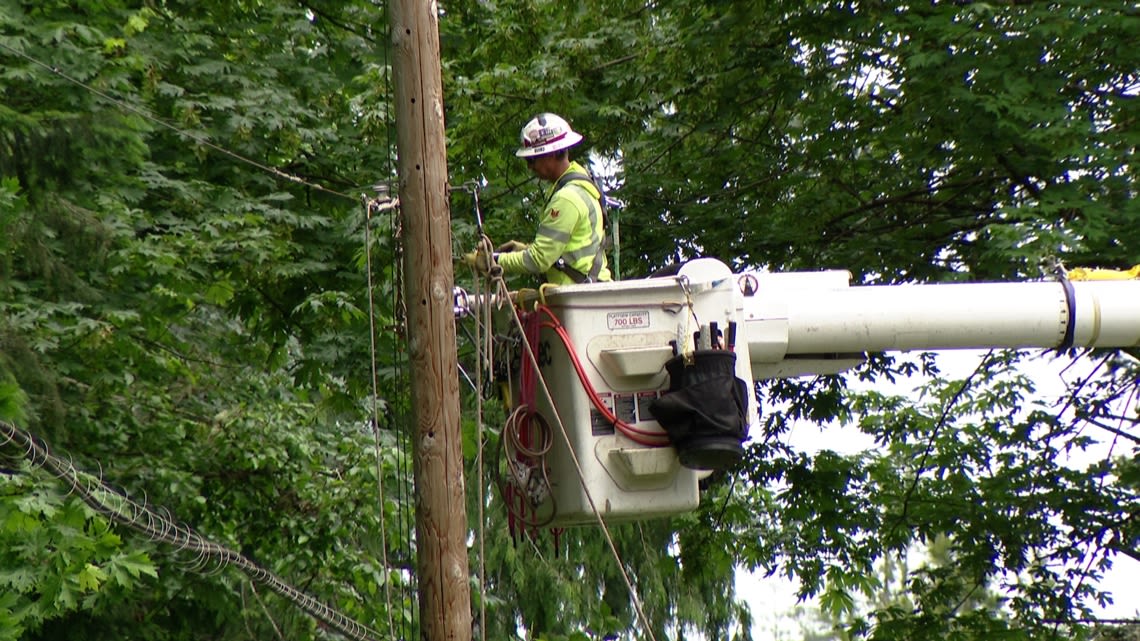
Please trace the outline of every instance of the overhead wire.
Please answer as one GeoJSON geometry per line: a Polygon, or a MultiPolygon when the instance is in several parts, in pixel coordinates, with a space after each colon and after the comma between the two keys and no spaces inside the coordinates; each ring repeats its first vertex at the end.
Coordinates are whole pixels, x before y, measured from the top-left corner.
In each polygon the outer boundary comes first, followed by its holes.
{"type": "MultiPolygon", "coordinates": [[[[337,614],[292,588],[268,571],[232,552],[211,544],[205,544],[196,533],[140,506],[131,503],[136,509],[135,516],[125,523],[131,527],[184,550],[196,551],[203,561],[217,556],[220,566],[228,564],[236,565],[271,589],[294,602],[304,610],[349,637],[356,639],[371,639],[376,633],[352,621],[338,621],[337,614]]],[[[211,141],[204,136],[169,123],[144,109],[134,106],[20,50],[0,42],[0,48],[41,68],[123,110],[134,114],[153,124],[171,131],[225,156],[281,179],[354,202],[359,201],[356,197],[295,175],[244,156],[211,141]]],[[[373,351],[372,392],[372,426],[376,446],[378,491],[381,496],[381,543],[384,568],[389,632],[394,629],[390,591],[390,577],[387,557],[386,524],[384,520],[381,444],[379,437],[378,384],[375,360],[375,326],[371,258],[369,231],[373,202],[366,202],[365,235],[370,314],[370,342],[373,351]]],[[[583,480],[583,471],[572,449],[571,455],[589,502],[602,529],[643,624],[652,639],[653,634],[638,597],[610,534],[583,480]]],[[[480,481],[480,528],[482,528],[483,427],[480,413],[480,440],[478,462],[480,481]]],[[[117,520],[122,520],[99,504],[73,482],[73,487],[90,506],[117,520]]],[[[78,478],[79,471],[69,465],[58,469],[46,468],[63,480],[78,478]]],[[[480,576],[481,590],[485,584],[483,537],[480,531],[480,576]]],[[[403,459],[402,472],[408,474],[407,441],[397,448],[403,459]]],[[[403,304],[398,285],[394,290],[394,310],[403,304]]],[[[483,634],[485,640],[485,592],[481,595],[483,634]]],[[[5,443],[15,440],[7,424],[0,423],[5,427],[5,443]]],[[[537,360],[528,344],[526,351],[537,371],[537,360]]],[[[539,373],[540,382],[548,399],[551,392],[539,373]]],[[[558,427],[566,439],[566,429],[557,416],[558,427]]],[[[390,67],[385,49],[385,68],[390,81],[390,67]]],[[[393,221],[393,238],[399,234],[399,224],[393,221]]],[[[402,514],[407,500],[397,500],[402,514]]],[[[41,455],[34,445],[29,445],[29,452],[41,455]]],[[[411,608],[412,614],[410,624],[414,626],[415,608],[411,608]]],[[[391,127],[387,126],[388,143],[390,148],[391,127]]],[[[402,369],[398,367],[397,378],[403,378],[402,369]]],[[[492,340],[489,333],[486,340],[488,349],[492,340]]],[[[499,279],[498,283],[505,292],[505,284],[499,279]]],[[[405,317],[397,311],[398,321],[405,317]]],[[[476,377],[481,382],[481,370],[476,377]]],[[[403,522],[405,529],[411,523],[403,522]]],[[[397,268],[397,281],[401,277],[397,268]]],[[[399,617],[405,622],[409,617],[399,617]]],[[[51,457],[46,451],[42,456],[51,457]]]]}
{"type": "Polygon", "coordinates": [[[381,637],[377,632],[294,587],[273,572],[237,551],[212,542],[188,526],[177,522],[167,514],[162,514],[98,479],[82,472],[70,461],[56,456],[45,441],[5,421],[0,420],[0,447],[12,444],[22,449],[21,455],[34,467],[44,471],[65,484],[72,493],[99,514],[111,521],[147,536],[150,540],[172,546],[178,550],[196,554],[199,562],[217,562],[218,568],[235,567],[247,575],[251,580],[264,586],[339,633],[356,641],[376,641],[381,637]]]}
{"type": "Polygon", "coordinates": [[[64,72],[57,67],[44,62],[20,50],[0,42],[0,48],[5,50],[75,85],[124,110],[139,116],[147,121],[174,132],[216,152],[275,176],[310,188],[355,202],[356,198],[348,194],[332,189],[249,158],[212,142],[205,137],[169,123],[145,110],[125,102],[64,72]]]}

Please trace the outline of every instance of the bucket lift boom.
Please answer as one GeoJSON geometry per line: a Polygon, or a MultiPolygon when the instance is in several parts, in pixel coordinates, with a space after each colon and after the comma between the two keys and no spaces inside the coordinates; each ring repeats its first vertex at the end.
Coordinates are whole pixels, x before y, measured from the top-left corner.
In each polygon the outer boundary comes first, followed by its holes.
{"type": "MultiPolygon", "coordinates": [[[[533,509],[550,512],[553,526],[596,523],[593,504],[608,522],[636,520],[694,510],[698,501],[698,480],[708,472],[684,466],[673,448],[637,443],[610,418],[642,432],[662,432],[649,406],[670,392],[666,363],[678,352],[693,350],[693,332],[735,325],[736,376],[743,381],[836,373],[863,363],[868,352],[986,348],[1140,347],[1140,280],[890,285],[850,287],[847,271],[735,274],[714,258],[687,263],[675,277],[576,285],[548,289],[542,298],[564,329],[564,338],[548,327],[542,330],[538,344],[540,371],[553,397],[515,400],[529,404],[552,425],[564,425],[566,437],[556,428],[552,448],[544,460],[550,487],[545,503],[533,509]]],[[[469,311],[475,301],[457,295],[457,315],[469,311]]],[[[754,399],[749,399],[745,420],[754,426],[758,421],[754,399]]]]}

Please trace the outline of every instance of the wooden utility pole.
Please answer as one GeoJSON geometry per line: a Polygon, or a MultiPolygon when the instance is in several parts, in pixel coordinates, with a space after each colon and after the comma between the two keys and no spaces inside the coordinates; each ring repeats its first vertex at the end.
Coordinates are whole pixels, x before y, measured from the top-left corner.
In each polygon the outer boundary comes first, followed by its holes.
{"type": "Polygon", "coordinates": [[[471,639],[471,615],[468,566],[455,323],[453,313],[453,273],[437,4],[431,0],[393,0],[389,5],[393,41],[399,186],[405,257],[405,299],[407,306],[407,341],[411,367],[414,434],[414,468],[420,621],[422,641],[458,641],[471,639]]]}

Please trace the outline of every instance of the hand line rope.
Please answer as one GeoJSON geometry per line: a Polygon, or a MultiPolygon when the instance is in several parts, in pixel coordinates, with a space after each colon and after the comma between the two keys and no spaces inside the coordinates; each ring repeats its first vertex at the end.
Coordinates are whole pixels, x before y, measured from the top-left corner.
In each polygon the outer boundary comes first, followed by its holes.
{"type": "MultiPolygon", "coordinates": [[[[578,457],[570,443],[569,435],[559,413],[554,411],[554,420],[564,440],[578,476],[579,482],[613,556],[620,574],[629,592],[639,619],[651,641],[657,641],[643,607],[642,603],[625,567],[612,536],[585,481],[585,475],[578,457]]],[[[539,384],[548,402],[554,407],[553,396],[545,379],[540,370],[536,356],[528,341],[522,341],[526,355],[534,369],[539,384]]],[[[501,273],[492,277],[494,287],[500,294],[500,300],[509,301],[510,293],[501,273]]],[[[526,334],[516,307],[512,306],[511,316],[521,336],[526,334]]]]}
{"type": "Polygon", "coordinates": [[[0,447],[10,444],[23,448],[22,457],[62,482],[94,511],[112,521],[143,534],[153,541],[168,544],[182,551],[194,552],[203,561],[217,562],[219,569],[229,566],[237,567],[256,583],[260,583],[313,617],[346,636],[357,641],[377,641],[380,637],[378,633],[287,583],[281,577],[238,552],[209,541],[188,526],[156,512],[103,482],[79,471],[70,461],[64,461],[51,452],[46,442],[5,421],[0,421],[0,447]]]}

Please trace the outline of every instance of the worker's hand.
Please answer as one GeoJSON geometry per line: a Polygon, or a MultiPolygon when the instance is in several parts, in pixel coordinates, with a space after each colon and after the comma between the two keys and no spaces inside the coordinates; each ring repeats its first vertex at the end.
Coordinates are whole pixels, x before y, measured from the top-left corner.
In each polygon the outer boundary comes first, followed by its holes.
{"type": "Polygon", "coordinates": [[[464,254],[462,258],[463,263],[477,272],[481,274],[485,274],[489,272],[493,263],[492,257],[481,251],[477,251],[464,254]]]}
{"type": "Polygon", "coordinates": [[[527,249],[528,245],[525,243],[515,240],[511,240],[504,243],[497,248],[497,252],[518,252],[527,249]]]}

